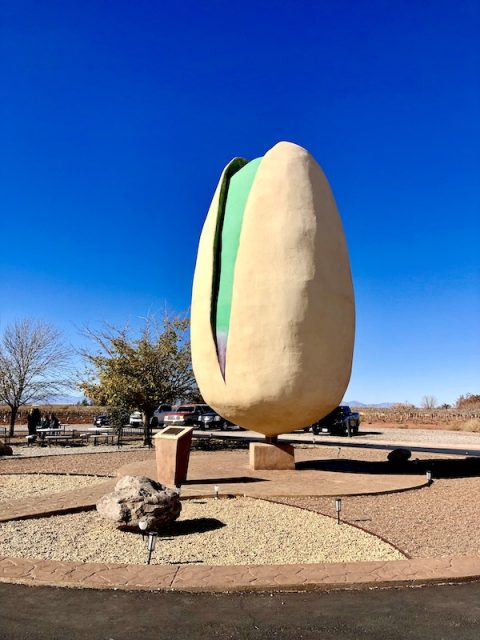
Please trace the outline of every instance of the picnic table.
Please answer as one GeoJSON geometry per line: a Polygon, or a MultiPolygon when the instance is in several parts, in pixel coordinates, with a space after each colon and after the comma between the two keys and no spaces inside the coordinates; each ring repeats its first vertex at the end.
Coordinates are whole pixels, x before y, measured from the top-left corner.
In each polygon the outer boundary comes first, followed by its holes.
{"type": "Polygon", "coordinates": [[[109,444],[109,440],[113,446],[116,434],[112,429],[108,428],[101,429],[94,427],[90,427],[87,431],[80,434],[80,438],[88,444],[92,440],[95,447],[101,439],[104,439],[105,444],[109,444]]]}
{"type": "Polygon", "coordinates": [[[64,435],[66,424],[59,424],[58,428],[46,428],[38,427],[35,434],[30,434],[26,436],[27,442],[27,446],[36,443],[40,446],[45,446],[46,438],[48,436],[57,436],[61,434],[64,435]]]}
{"type": "Polygon", "coordinates": [[[52,444],[61,444],[66,445],[71,444],[75,444],[80,442],[78,437],[79,435],[79,431],[73,429],[69,432],[65,430],[59,433],[59,429],[55,429],[50,435],[45,435],[44,440],[49,447],[52,444]]]}

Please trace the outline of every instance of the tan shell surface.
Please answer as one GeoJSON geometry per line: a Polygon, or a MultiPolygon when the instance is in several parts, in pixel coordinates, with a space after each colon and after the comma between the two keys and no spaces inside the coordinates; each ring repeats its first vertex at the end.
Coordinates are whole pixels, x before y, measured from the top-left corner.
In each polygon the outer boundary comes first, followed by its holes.
{"type": "Polygon", "coordinates": [[[227,348],[225,382],[221,374],[210,319],[214,257],[213,253],[220,184],[216,190],[201,236],[194,279],[191,318],[192,357],[194,372],[205,401],[223,416],[235,423],[267,435],[276,435],[310,424],[330,411],[341,401],[350,377],[354,338],[354,297],[347,249],[341,223],[329,185],[320,167],[306,150],[292,143],[281,142],[266,153],[259,167],[246,204],[235,269],[231,314],[227,348]]]}

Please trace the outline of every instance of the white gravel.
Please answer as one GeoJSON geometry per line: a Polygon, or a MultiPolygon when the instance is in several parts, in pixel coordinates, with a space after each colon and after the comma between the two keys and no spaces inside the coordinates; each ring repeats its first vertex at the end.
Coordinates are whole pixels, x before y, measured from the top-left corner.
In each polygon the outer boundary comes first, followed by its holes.
{"type": "MultiPolygon", "coordinates": [[[[232,499],[204,499],[184,501],[180,519],[174,523],[169,531],[159,537],[152,560],[152,564],[168,564],[172,563],[214,565],[276,564],[334,562],[402,559],[404,555],[375,536],[345,524],[337,525],[333,519],[293,507],[247,498],[232,499]]],[[[0,525],[0,555],[68,561],[143,564],[146,559],[146,544],[139,534],[121,532],[94,512],[83,513],[4,523],[0,525]]]]}
{"type": "MultiPolygon", "coordinates": [[[[371,442],[381,444],[391,444],[409,443],[413,445],[430,447],[455,446],[461,447],[466,446],[480,448],[480,434],[476,433],[439,429],[418,429],[396,428],[385,428],[378,425],[361,423],[359,435],[350,439],[326,434],[320,434],[315,436],[311,433],[297,432],[279,436],[280,440],[292,438],[311,444],[314,442],[318,445],[341,441],[346,448],[349,444],[358,445],[371,442]]],[[[250,435],[256,435],[251,432],[244,432],[250,435]]]]}
{"type": "Polygon", "coordinates": [[[7,502],[37,495],[48,495],[74,489],[78,489],[96,484],[104,481],[104,478],[100,478],[84,476],[70,476],[43,474],[25,475],[12,475],[0,475],[0,503],[7,502]]]}
{"type": "Polygon", "coordinates": [[[455,445],[460,446],[467,445],[480,448],[480,433],[475,433],[458,431],[441,429],[418,429],[396,428],[378,428],[377,425],[370,425],[362,423],[360,427],[360,433],[364,432],[365,436],[355,437],[351,441],[361,443],[362,439],[366,439],[375,441],[396,442],[405,442],[414,443],[420,446],[424,445],[434,447],[448,445],[455,445]]]}
{"type": "Polygon", "coordinates": [[[120,451],[150,451],[140,442],[133,442],[131,443],[122,445],[120,448],[115,445],[107,445],[103,444],[95,445],[92,444],[88,445],[70,447],[66,446],[60,446],[42,447],[34,446],[28,447],[24,445],[12,444],[13,456],[8,456],[0,457],[0,460],[10,461],[14,458],[40,458],[54,456],[95,454],[106,453],[116,453],[120,451]]]}

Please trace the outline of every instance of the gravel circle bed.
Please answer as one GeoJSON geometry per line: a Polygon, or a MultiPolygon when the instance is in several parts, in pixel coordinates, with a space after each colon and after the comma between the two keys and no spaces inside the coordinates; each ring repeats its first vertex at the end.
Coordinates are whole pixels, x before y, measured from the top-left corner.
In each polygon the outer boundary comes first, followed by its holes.
{"type": "MultiPolygon", "coordinates": [[[[388,540],[401,549],[412,558],[423,558],[453,555],[480,555],[480,539],[478,535],[478,529],[480,521],[480,477],[460,478],[435,480],[431,487],[400,493],[373,496],[343,497],[342,502],[342,514],[344,519],[388,540]]],[[[334,515],[334,504],[331,499],[318,497],[279,498],[282,503],[310,509],[329,515],[334,515]]]]}
{"type": "MultiPolygon", "coordinates": [[[[436,480],[431,488],[385,495],[350,497],[343,498],[343,515],[346,520],[388,540],[412,557],[432,557],[448,555],[471,555],[480,554],[480,545],[477,533],[480,520],[480,471],[472,477],[453,477],[436,480]]],[[[22,473],[30,472],[87,473],[113,476],[116,469],[127,463],[154,458],[154,452],[141,449],[136,451],[128,451],[83,455],[47,456],[43,458],[17,459],[4,459],[0,461],[0,470],[22,473]]],[[[380,461],[385,459],[386,451],[366,449],[349,449],[343,446],[340,452],[333,447],[316,446],[319,456],[370,461],[380,461]]],[[[334,516],[334,501],[330,498],[284,498],[283,502],[319,511],[334,516]]],[[[416,453],[412,456],[420,459],[439,460],[449,456],[416,453]]],[[[232,452],[232,457],[244,456],[246,452],[232,452]]],[[[214,466],[216,453],[210,454],[214,466]]],[[[408,432],[414,438],[416,432],[408,432]]]]}
{"type": "MultiPolygon", "coordinates": [[[[333,519],[293,507],[247,498],[230,499],[204,499],[184,501],[181,517],[159,537],[151,564],[198,564],[207,565],[286,564],[400,559],[404,557],[398,550],[376,537],[349,525],[337,525],[333,519]]],[[[146,545],[140,534],[120,531],[94,511],[0,524],[0,555],[62,561],[144,564],[146,559],[146,545]]]]}
{"type": "Polygon", "coordinates": [[[48,495],[58,493],[75,489],[79,489],[96,484],[104,480],[98,477],[80,476],[70,476],[46,474],[18,475],[12,474],[10,475],[0,475],[0,504],[4,502],[30,497],[36,495],[48,495]]]}

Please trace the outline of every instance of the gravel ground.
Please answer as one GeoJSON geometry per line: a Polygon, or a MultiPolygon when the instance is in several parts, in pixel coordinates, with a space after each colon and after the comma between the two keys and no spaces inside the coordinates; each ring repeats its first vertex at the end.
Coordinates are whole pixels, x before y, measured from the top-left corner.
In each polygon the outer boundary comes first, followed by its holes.
{"type": "MultiPolygon", "coordinates": [[[[478,535],[478,529],[480,522],[480,477],[436,480],[430,488],[386,495],[350,497],[342,498],[342,514],[344,519],[388,540],[411,557],[433,557],[451,555],[480,555],[480,539],[478,535]]],[[[315,510],[323,514],[334,515],[334,503],[332,499],[324,498],[294,498],[279,500],[283,503],[315,510]]]]}
{"type": "MultiPolygon", "coordinates": [[[[387,539],[413,557],[430,557],[457,554],[480,554],[478,531],[480,520],[480,470],[473,469],[470,477],[462,477],[462,469],[457,468],[462,459],[458,457],[450,475],[437,473],[436,477],[447,478],[435,481],[431,488],[379,496],[348,497],[343,499],[343,515],[349,521],[387,539]]],[[[133,451],[112,452],[89,455],[82,454],[23,459],[0,459],[0,471],[10,473],[40,472],[85,473],[112,475],[117,468],[124,464],[153,457],[154,453],[144,448],[133,451]]],[[[368,449],[335,448],[317,446],[319,456],[328,456],[332,458],[353,458],[359,460],[385,460],[386,452],[368,449]]],[[[283,502],[316,510],[333,516],[333,500],[326,498],[294,498],[283,502]]],[[[414,453],[413,457],[423,460],[440,461],[442,456],[414,453]]],[[[216,454],[212,451],[212,466],[216,454]]]]}
{"type": "MultiPolygon", "coordinates": [[[[82,455],[104,453],[114,453],[120,451],[148,451],[148,448],[144,446],[142,442],[132,442],[134,443],[122,445],[120,449],[115,445],[108,445],[102,444],[94,445],[92,444],[72,447],[66,446],[55,446],[46,447],[18,445],[12,444],[13,452],[13,459],[35,458],[49,456],[82,455]]],[[[2,457],[0,461],[6,460],[12,458],[2,457]]]]}
{"type": "Polygon", "coordinates": [[[127,451],[114,451],[95,453],[90,455],[80,454],[59,455],[35,457],[17,458],[12,457],[0,459],[0,473],[22,473],[37,472],[94,474],[114,477],[116,469],[125,464],[155,457],[154,451],[142,448],[127,451]]]}
{"type": "MultiPolygon", "coordinates": [[[[214,565],[278,564],[402,559],[402,554],[390,545],[369,534],[347,525],[339,525],[333,520],[314,513],[282,505],[246,498],[216,500],[210,499],[184,501],[181,517],[158,541],[152,560],[154,564],[183,563],[214,565]]],[[[95,512],[81,513],[0,524],[0,555],[69,561],[144,564],[146,557],[146,545],[139,534],[121,532],[95,512]]]]}
{"type": "Polygon", "coordinates": [[[383,428],[373,424],[371,425],[362,423],[360,427],[361,436],[352,440],[361,444],[362,438],[375,441],[379,440],[387,442],[408,442],[420,445],[432,446],[451,445],[466,445],[480,447],[480,433],[475,433],[438,429],[383,428]]]}
{"type": "Polygon", "coordinates": [[[99,478],[82,476],[60,476],[41,474],[35,475],[0,475],[0,503],[23,498],[35,495],[48,495],[65,491],[82,488],[96,484],[100,482],[99,478]]]}

